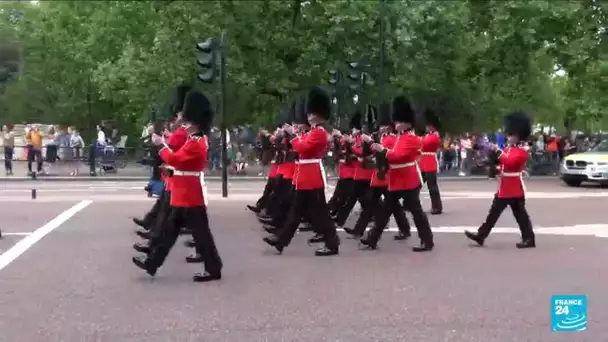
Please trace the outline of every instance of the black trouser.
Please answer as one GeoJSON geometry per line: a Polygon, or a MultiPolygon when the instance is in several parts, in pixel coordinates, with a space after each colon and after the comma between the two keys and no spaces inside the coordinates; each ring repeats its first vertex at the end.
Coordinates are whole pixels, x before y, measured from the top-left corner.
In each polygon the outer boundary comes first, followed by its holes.
{"type": "Polygon", "coordinates": [[[283,227],[288,216],[295,194],[295,190],[291,179],[285,179],[280,177],[277,181],[275,194],[273,192],[273,200],[271,204],[271,210],[270,214],[272,218],[272,226],[279,228],[283,227]]]}
{"type": "Polygon", "coordinates": [[[28,154],[28,161],[27,165],[28,169],[28,172],[32,173],[32,164],[35,160],[37,163],[37,172],[41,172],[42,170],[43,163],[41,150],[32,148],[30,148],[28,154]]]}
{"type": "Polygon", "coordinates": [[[431,200],[432,210],[442,212],[442,204],[439,190],[437,182],[437,172],[423,172],[422,175],[423,181],[427,186],[431,200]]]}
{"type": "Polygon", "coordinates": [[[209,225],[207,210],[205,206],[186,208],[172,207],[171,214],[158,240],[151,252],[148,256],[150,264],[157,268],[161,267],[170,251],[177,241],[181,228],[181,222],[185,223],[186,227],[191,230],[194,240],[197,253],[202,257],[204,265],[206,271],[212,274],[220,274],[223,265],[215,244],[209,225]]]}
{"type": "Polygon", "coordinates": [[[391,214],[395,212],[400,206],[400,200],[403,200],[403,209],[411,212],[418,232],[418,235],[422,243],[428,246],[433,246],[433,236],[428,219],[422,207],[419,194],[420,192],[420,187],[415,189],[395,191],[389,191],[382,202],[377,214],[375,223],[368,236],[368,241],[374,244],[379,240],[390,219],[391,214]]]}
{"type": "Polygon", "coordinates": [[[368,190],[370,186],[370,180],[353,180],[352,190],[347,199],[342,207],[338,208],[336,219],[336,224],[339,226],[343,226],[348,218],[358,200],[364,210],[365,203],[363,199],[368,190]]]}
{"type": "Polygon", "coordinates": [[[4,161],[5,169],[7,173],[12,173],[12,162],[14,149],[13,147],[5,146],[4,149],[4,156],[5,160],[4,161]]]}
{"type": "Polygon", "coordinates": [[[279,244],[283,246],[288,246],[296,232],[303,216],[311,223],[314,231],[323,236],[325,244],[328,248],[338,248],[339,240],[334,223],[331,218],[328,207],[326,202],[324,189],[316,189],[314,190],[296,190],[290,210],[285,224],[278,234],[279,240],[279,244]]]}
{"type": "MultiPolygon", "coordinates": [[[[171,217],[174,209],[170,204],[171,196],[171,192],[166,190],[165,190],[160,200],[161,200],[157,214],[149,229],[150,233],[151,240],[156,239],[161,236],[163,230],[166,226],[170,224],[168,221],[171,217]]],[[[177,216],[172,219],[176,220],[175,224],[182,227],[181,222],[177,216]]]]}
{"type": "MultiPolygon", "coordinates": [[[[371,219],[378,214],[384,197],[385,199],[388,195],[388,191],[387,187],[370,187],[364,199],[366,204],[359,217],[353,229],[353,234],[360,236],[364,233],[371,219]]],[[[400,232],[409,235],[411,230],[408,220],[402,207],[398,206],[397,208],[393,208],[391,215],[394,217],[400,232]]]]}
{"type": "Polygon", "coordinates": [[[332,196],[328,202],[328,206],[331,214],[333,215],[337,214],[338,210],[345,205],[352,191],[353,185],[354,187],[354,182],[352,178],[340,178],[338,180],[332,196]]]}
{"type": "Polygon", "coordinates": [[[259,209],[268,209],[268,205],[270,201],[271,197],[271,195],[273,192],[277,183],[277,178],[268,178],[262,195],[258,200],[256,203],[256,207],[259,209]]]}
{"type": "Polygon", "coordinates": [[[161,211],[164,205],[168,206],[168,202],[165,199],[170,197],[170,192],[164,189],[160,196],[157,198],[152,207],[144,216],[142,220],[145,229],[150,231],[150,229],[156,221],[160,211],[161,211]]]}
{"type": "Polygon", "coordinates": [[[515,198],[499,198],[495,196],[485,221],[478,230],[479,237],[485,238],[489,235],[492,228],[494,227],[500,216],[507,206],[510,206],[520,230],[522,236],[522,240],[535,240],[535,235],[532,228],[532,224],[525,206],[525,197],[515,198]]]}

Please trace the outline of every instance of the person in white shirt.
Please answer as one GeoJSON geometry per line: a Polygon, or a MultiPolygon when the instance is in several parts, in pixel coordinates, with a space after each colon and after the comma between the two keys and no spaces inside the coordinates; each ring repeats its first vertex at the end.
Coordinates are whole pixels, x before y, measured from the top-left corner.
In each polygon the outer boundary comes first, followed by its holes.
{"type": "Polygon", "coordinates": [[[468,172],[469,162],[468,158],[470,157],[469,154],[471,152],[472,148],[472,142],[468,135],[467,133],[467,135],[462,137],[460,141],[460,158],[461,156],[460,165],[460,169],[459,176],[466,176],[467,172],[468,172]]]}
{"type": "Polygon", "coordinates": [[[98,133],[97,134],[97,145],[100,146],[105,146],[107,143],[106,136],[104,131],[102,127],[98,125],[97,128],[98,133]]]}

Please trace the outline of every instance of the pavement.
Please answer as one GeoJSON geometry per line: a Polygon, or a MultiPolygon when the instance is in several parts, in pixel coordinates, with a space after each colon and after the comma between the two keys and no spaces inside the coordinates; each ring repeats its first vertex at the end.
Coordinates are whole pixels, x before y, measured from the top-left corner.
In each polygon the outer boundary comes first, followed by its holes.
{"type": "MultiPolygon", "coordinates": [[[[115,172],[101,173],[93,177],[88,174],[89,166],[82,163],[79,166],[79,174],[76,176],[70,176],[75,166],[61,162],[56,163],[50,166],[45,165],[46,174],[38,176],[38,180],[63,182],[66,181],[82,181],[86,182],[99,181],[148,181],[150,174],[147,168],[140,165],[133,161],[130,161],[125,168],[119,169],[115,172]]],[[[23,161],[16,161],[13,166],[14,170],[14,176],[6,176],[4,172],[0,173],[0,182],[5,181],[15,182],[28,181],[32,179],[31,176],[27,176],[27,164],[23,161]]],[[[268,169],[260,166],[252,166],[247,169],[247,173],[243,175],[237,175],[229,172],[230,179],[236,181],[264,180],[268,169]]],[[[439,176],[442,180],[449,181],[456,181],[487,180],[486,175],[480,175],[458,176],[457,170],[439,174],[439,176]]],[[[206,171],[206,179],[211,180],[221,180],[221,174],[219,170],[206,171]]],[[[552,180],[556,178],[555,176],[532,176],[536,179],[548,179],[552,180]]],[[[336,173],[328,169],[328,178],[336,178],[336,173]]]]}
{"type": "MultiPolygon", "coordinates": [[[[604,212],[608,206],[608,192],[597,187],[568,188],[555,181],[528,180],[527,206],[537,234],[537,249],[517,250],[514,245],[519,239],[517,226],[509,210],[504,213],[485,248],[470,246],[461,231],[476,228],[487,213],[497,182],[440,182],[446,213],[429,217],[436,239],[436,249],[429,253],[414,254],[409,248],[418,241],[395,242],[388,231],[376,251],[360,251],[355,241],[344,238],[339,256],[327,258],[313,257],[313,248],[305,243],[310,233],[300,233],[280,257],[261,241],[264,232],[244,206],[255,201],[263,188],[263,182],[230,182],[228,198],[222,198],[219,182],[210,182],[210,220],[225,267],[221,282],[195,285],[189,277],[201,267],[183,262],[189,251],[179,243],[154,279],[132,265],[130,258],[136,254],[130,247],[137,239],[130,217],[142,215],[153,203],[142,191],[145,182],[0,182],[0,213],[4,236],[0,244],[0,342],[97,341],[119,342],[216,341],[244,342],[265,341],[366,341],[483,342],[604,341],[608,333],[608,299],[606,295],[608,246],[608,223],[604,212]],[[588,330],[580,333],[551,332],[552,294],[582,294],[588,297],[588,330]]],[[[428,195],[422,193],[424,207],[430,207],[428,195]]],[[[355,214],[346,225],[354,224],[355,214]]]]}

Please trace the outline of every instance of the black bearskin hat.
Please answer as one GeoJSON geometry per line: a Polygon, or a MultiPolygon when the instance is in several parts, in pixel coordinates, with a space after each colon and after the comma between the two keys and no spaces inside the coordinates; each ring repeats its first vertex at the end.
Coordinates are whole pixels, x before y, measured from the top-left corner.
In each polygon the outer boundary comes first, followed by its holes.
{"type": "Polygon", "coordinates": [[[504,117],[504,127],[506,135],[517,135],[520,140],[524,140],[528,139],[530,135],[532,130],[531,125],[531,120],[527,114],[522,111],[515,111],[508,114],[504,117]]]}
{"type": "Polygon", "coordinates": [[[331,100],[329,94],[320,87],[316,86],[311,88],[308,92],[306,103],[306,113],[312,113],[320,116],[327,120],[330,118],[331,108],[331,100]]]}
{"type": "Polygon", "coordinates": [[[441,129],[440,128],[440,121],[439,119],[432,110],[427,108],[425,112],[425,120],[427,125],[431,126],[437,130],[441,129]]]}
{"type": "Polygon", "coordinates": [[[306,95],[302,95],[295,101],[293,122],[296,124],[310,124],[308,123],[307,112],[307,99],[306,95]]]}
{"type": "Polygon", "coordinates": [[[392,116],[393,122],[401,122],[408,123],[412,126],[416,125],[415,124],[415,114],[408,100],[403,96],[399,96],[394,99],[392,105],[392,116]]]}
{"type": "Polygon", "coordinates": [[[212,122],[214,113],[210,101],[203,93],[196,91],[192,91],[187,94],[184,102],[184,106],[182,111],[183,119],[190,123],[198,126],[201,131],[206,132],[209,130],[212,122]]]}
{"type": "Polygon", "coordinates": [[[361,130],[362,128],[362,115],[360,111],[356,111],[354,115],[351,117],[349,125],[350,129],[354,129],[361,130]]]}
{"type": "Polygon", "coordinates": [[[391,108],[390,104],[386,103],[384,103],[379,106],[378,121],[378,126],[388,126],[393,124],[391,116],[391,108]]]}
{"type": "Polygon", "coordinates": [[[172,113],[171,117],[174,118],[179,112],[183,111],[186,96],[192,89],[192,87],[188,85],[181,85],[177,87],[176,87],[172,105],[171,109],[172,113]]]}

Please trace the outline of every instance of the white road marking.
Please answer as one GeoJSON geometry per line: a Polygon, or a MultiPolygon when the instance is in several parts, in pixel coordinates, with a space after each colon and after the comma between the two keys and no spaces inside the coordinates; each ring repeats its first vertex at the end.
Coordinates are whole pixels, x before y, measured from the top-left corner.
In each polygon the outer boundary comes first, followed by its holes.
{"type": "Polygon", "coordinates": [[[16,232],[12,233],[2,233],[2,236],[28,236],[32,234],[31,232],[16,232]]]}
{"type": "Polygon", "coordinates": [[[93,202],[89,200],[83,200],[60,214],[53,219],[18,242],[12,247],[0,256],[0,270],[6,267],[29,249],[47,235],[67,221],[76,214],[88,206],[93,202]]]}
{"type": "MultiPolygon", "coordinates": [[[[586,225],[563,226],[551,227],[546,227],[538,226],[533,228],[536,235],[550,235],[583,236],[593,236],[599,238],[608,238],[608,224],[590,224],[586,225]]],[[[464,233],[465,230],[476,232],[479,226],[453,226],[449,227],[445,226],[441,226],[437,227],[431,227],[433,233],[464,233]]],[[[491,234],[520,234],[520,231],[518,227],[496,227],[492,229],[491,234]]],[[[386,231],[393,232],[398,232],[398,227],[389,227],[386,231]]],[[[412,232],[417,232],[416,228],[412,226],[412,232]]],[[[343,229],[338,229],[338,231],[343,231],[343,229]]]]}

